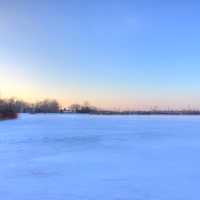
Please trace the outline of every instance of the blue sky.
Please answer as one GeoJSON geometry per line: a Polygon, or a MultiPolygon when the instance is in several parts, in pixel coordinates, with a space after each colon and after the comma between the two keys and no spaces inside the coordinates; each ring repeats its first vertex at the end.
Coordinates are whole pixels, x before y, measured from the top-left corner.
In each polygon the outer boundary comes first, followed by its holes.
{"type": "Polygon", "coordinates": [[[74,102],[80,103],[86,100],[100,107],[124,108],[140,108],[156,106],[161,107],[200,107],[200,96],[198,92],[200,88],[200,62],[199,58],[200,46],[200,16],[199,12],[200,8],[198,1],[163,1],[125,0],[121,1],[99,0],[34,1],[10,0],[0,2],[0,88],[2,96],[13,96],[30,101],[45,98],[57,98],[64,106],[74,102]]]}

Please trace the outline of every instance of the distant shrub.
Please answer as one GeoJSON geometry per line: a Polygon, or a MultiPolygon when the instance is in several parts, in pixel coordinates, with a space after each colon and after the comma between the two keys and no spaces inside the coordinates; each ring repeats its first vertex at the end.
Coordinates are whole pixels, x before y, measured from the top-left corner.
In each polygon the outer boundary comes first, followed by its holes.
{"type": "Polygon", "coordinates": [[[10,119],[14,119],[17,118],[17,113],[15,107],[15,100],[13,99],[8,99],[6,100],[0,99],[0,120],[10,119]]]}
{"type": "Polygon", "coordinates": [[[0,120],[12,119],[16,119],[18,116],[18,114],[13,112],[3,112],[5,113],[0,113],[0,120]]]}

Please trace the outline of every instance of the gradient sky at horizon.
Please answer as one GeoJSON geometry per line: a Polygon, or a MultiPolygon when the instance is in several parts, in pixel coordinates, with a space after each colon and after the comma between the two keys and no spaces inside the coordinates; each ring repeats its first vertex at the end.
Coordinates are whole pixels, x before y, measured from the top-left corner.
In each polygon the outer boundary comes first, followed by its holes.
{"type": "Polygon", "coordinates": [[[200,2],[193,0],[189,1],[167,0],[160,1],[156,0],[151,1],[145,0],[65,0],[56,1],[52,0],[37,1],[29,0],[1,0],[0,5],[0,94],[4,97],[14,96],[29,101],[33,101],[45,98],[56,98],[64,105],[88,101],[92,104],[102,107],[119,108],[142,108],[157,106],[161,108],[200,107],[200,96],[199,92],[200,86],[200,61],[199,57],[200,47],[200,12],[200,2]]]}

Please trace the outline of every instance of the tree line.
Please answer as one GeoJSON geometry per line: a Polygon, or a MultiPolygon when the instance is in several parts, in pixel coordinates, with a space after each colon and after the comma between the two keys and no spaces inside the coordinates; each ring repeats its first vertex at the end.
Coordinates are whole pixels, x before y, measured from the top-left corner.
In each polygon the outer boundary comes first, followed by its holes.
{"type": "Polygon", "coordinates": [[[61,108],[60,104],[55,100],[47,99],[33,103],[28,103],[24,101],[13,98],[9,98],[11,99],[0,99],[0,119],[15,118],[16,118],[18,113],[30,113],[34,114],[39,113],[78,113],[82,114],[86,113],[91,114],[115,115],[169,115],[200,115],[200,110],[193,110],[189,109],[183,110],[158,110],[154,109],[150,110],[124,110],[120,111],[106,110],[99,109],[93,106],[92,106],[87,102],[86,101],[83,105],[79,104],[73,104],[67,108],[61,108]]]}
{"type": "Polygon", "coordinates": [[[12,98],[8,99],[0,99],[0,119],[15,118],[16,118],[18,113],[56,113],[60,112],[60,107],[59,103],[55,100],[50,100],[48,99],[36,102],[37,103],[28,103],[24,101],[12,98]]]}
{"type": "Polygon", "coordinates": [[[61,107],[57,100],[47,99],[33,103],[28,103],[22,100],[20,100],[13,98],[9,98],[11,99],[0,99],[0,113],[12,113],[10,112],[17,113],[63,113],[67,112],[74,113],[90,113],[97,112],[98,110],[96,107],[92,106],[87,102],[86,101],[83,105],[77,104],[73,104],[67,108],[61,108],[61,107]]]}

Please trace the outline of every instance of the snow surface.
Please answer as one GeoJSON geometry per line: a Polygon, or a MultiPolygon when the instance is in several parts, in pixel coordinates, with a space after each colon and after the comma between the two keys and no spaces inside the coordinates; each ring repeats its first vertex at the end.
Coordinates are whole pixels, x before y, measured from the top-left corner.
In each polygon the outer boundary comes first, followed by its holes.
{"type": "Polygon", "coordinates": [[[194,116],[121,116],[66,115],[55,114],[39,115],[33,115],[23,114],[16,120],[6,121],[0,122],[0,199],[3,200],[200,200],[200,193],[200,117],[194,116]]]}

